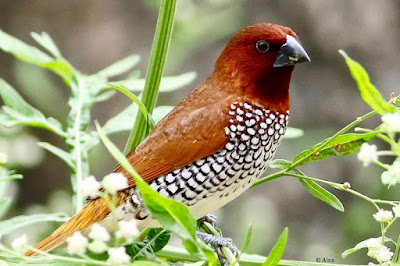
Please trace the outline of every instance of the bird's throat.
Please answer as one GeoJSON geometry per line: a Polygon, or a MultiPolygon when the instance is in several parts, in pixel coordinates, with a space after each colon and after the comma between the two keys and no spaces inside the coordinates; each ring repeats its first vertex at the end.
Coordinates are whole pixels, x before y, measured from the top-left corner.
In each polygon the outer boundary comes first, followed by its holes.
{"type": "Polygon", "coordinates": [[[275,68],[270,71],[266,73],[265,72],[252,78],[257,81],[249,84],[255,84],[244,89],[246,95],[256,100],[263,108],[280,112],[284,112],[290,108],[289,86],[290,82],[291,74],[293,70],[293,67],[285,67],[281,68],[275,68]]]}

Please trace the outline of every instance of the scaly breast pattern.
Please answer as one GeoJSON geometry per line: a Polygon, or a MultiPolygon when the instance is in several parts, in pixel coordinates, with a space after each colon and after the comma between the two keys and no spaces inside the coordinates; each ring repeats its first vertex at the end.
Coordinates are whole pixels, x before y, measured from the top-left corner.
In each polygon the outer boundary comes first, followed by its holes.
{"type": "MultiPolygon", "coordinates": [[[[231,118],[228,125],[225,129],[225,134],[230,137],[229,141],[221,150],[216,153],[158,178],[150,183],[150,187],[164,196],[172,198],[185,204],[190,208],[196,219],[221,207],[238,196],[252,185],[266,169],[282,139],[288,122],[289,110],[285,113],[273,112],[248,103],[234,102],[230,107],[229,114],[231,118]]],[[[132,188],[130,197],[126,205],[118,207],[119,218],[124,219],[135,218],[141,220],[148,220],[149,213],[144,205],[137,188],[132,188]]]]}

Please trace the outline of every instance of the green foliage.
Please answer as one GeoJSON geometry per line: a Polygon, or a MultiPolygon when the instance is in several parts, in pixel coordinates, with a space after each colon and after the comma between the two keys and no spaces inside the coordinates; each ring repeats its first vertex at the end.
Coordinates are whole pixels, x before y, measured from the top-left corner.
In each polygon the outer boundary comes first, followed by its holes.
{"type": "Polygon", "coordinates": [[[339,135],[334,138],[330,138],[323,141],[296,156],[292,163],[299,163],[298,165],[304,164],[310,161],[317,161],[325,159],[332,156],[344,156],[352,154],[358,151],[363,143],[370,141],[374,137],[380,132],[370,132],[372,133],[358,134],[349,134],[339,135]]]}
{"type": "Polygon", "coordinates": [[[0,235],[6,235],[14,232],[17,230],[36,223],[47,222],[65,222],[70,218],[64,214],[60,213],[56,214],[41,214],[33,215],[25,216],[27,215],[16,216],[10,219],[0,222],[0,235]]]}
{"type": "MultiPolygon", "coordinates": [[[[68,146],[68,150],[64,150],[49,143],[39,142],[39,146],[57,156],[70,167],[74,195],[73,199],[75,210],[80,209],[84,201],[81,191],[82,180],[90,174],[88,161],[89,153],[102,140],[110,152],[131,175],[140,191],[147,208],[164,228],[147,229],[132,243],[122,243],[117,237],[113,247],[123,245],[133,261],[130,265],[157,265],[175,261],[194,262],[201,266],[205,262],[212,266],[218,264],[214,251],[196,237],[196,222],[186,206],[171,199],[163,197],[149,187],[135,171],[124,156],[110,141],[107,135],[132,129],[125,153],[137,145],[162,117],[171,110],[172,106],[163,106],[155,107],[158,92],[168,92],[189,84],[195,77],[195,73],[189,72],[178,76],[161,78],[168,46],[170,39],[176,1],[162,1],[162,3],[146,79],[141,79],[136,71],[129,73],[136,66],[140,59],[138,55],[131,55],[92,75],[85,75],[74,68],[63,56],[49,35],[45,33],[32,33],[32,37],[46,52],[27,44],[0,30],[0,49],[25,62],[50,70],[62,78],[71,90],[71,96],[68,103],[71,109],[66,122],[62,123],[51,117],[47,117],[40,111],[24,100],[18,92],[4,80],[0,79],[0,96],[4,104],[0,113],[0,125],[10,127],[21,125],[41,128],[60,136],[68,146]],[[110,88],[121,91],[134,102],[105,123],[102,130],[96,123],[98,133],[90,129],[92,122],[90,111],[94,104],[106,101],[115,95],[115,91],[110,88]],[[180,238],[186,251],[167,246],[171,233],[180,238]],[[115,81],[109,79],[128,73],[127,79],[115,81]],[[142,93],[142,97],[136,95],[131,92],[142,93]]],[[[395,163],[388,165],[376,160],[374,162],[386,170],[382,175],[384,185],[395,185],[400,183],[400,178],[393,174],[397,169],[396,162],[400,162],[400,142],[396,136],[396,126],[386,122],[374,129],[358,129],[359,132],[346,133],[375,114],[390,114],[399,115],[399,96],[390,100],[394,105],[387,103],[372,83],[363,67],[341,51],[353,77],[357,84],[361,97],[374,111],[360,117],[332,136],[307,149],[294,157],[293,161],[278,159],[271,162],[269,167],[278,171],[258,181],[254,186],[284,176],[297,177],[308,193],[340,211],[344,211],[343,205],[337,197],[318,184],[324,184],[333,188],[347,192],[371,203],[379,212],[383,205],[400,208],[399,201],[373,199],[351,188],[350,184],[340,184],[308,176],[298,169],[302,165],[336,156],[343,157],[359,151],[362,145],[369,142],[376,137],[388,143],[391,150],[379,153],[395,157],[395,163]]],[[[109,265],[105,261],[109,256],[105,252],[100,254],[88,253],[82,256],[56,255],[47,254],[40,258],[25,258],[0,244],[0,259],[15,264],[62,265],[109,265]]],[[[285,228],[267,258],[256,255],[241,254],[237,260],[226,246],[220,249],[232,265],[239,263],[246,265],[257,263],[264,265],[334,265],[328,264],[281,260],[288,237],[288,229],[285,228]]],[[[49,222],[64,222],[69,218],[63,214],[40,214],[28,216],[18,216],[0,222],[0,235],[7,235],[34,223],[49,222]]],[[[0,218],[4,216],[13,203],[13,199],[5,194],[7,181],[23,178],[5,167],[6,157],[0,153],[0,218]]],[[[376,218],[381,229],[381,241],[379,248],[385,249],[387,244],[393,245],[395,252],[392,257],[393,264],[399,262],[400,244],[385,236],[397,217],[384,220],[380,220],[376,218]]],[[[368,239],[341,253],[343,257],[365,248],[371,249],[368,239]]],[[[301,129],[288,128],[285,138],[296,138],[305,134],[301,129]]],[[[221,231],[203,223],[201,229],[216,236],[222,236],[221,231]]],[[[252,227],[249,227],[242,250],[243,254],[251,243],[252,227]]],[[[380,262],[377,256],[368,255],[380,262]]]]}
{"type": "Polygon", "coordinates": [[[265,266],[273,266],[278,265],[279,261],[280,261],[285,249],[288,236],[288,229],[286,226],[285,228],[278,239],[276,243],[272,249],[269,255],[268,254],[268,259],[261,265],[265,266]]]}
{"type": "MultiPolygon", "coordinates": [[[[165,0],[161,2],[154,39],[147,72],[146,81],[144,87],[142,100],[144,105],[151,115],[155,107],[162,74],[165,64],[165,60],[170,42],[175,13],[176,4],[176,0],[165,0]]],[[[131,150],[137,146],[144,138],[148,133],[145,126],[146,122],[142,116],[137,115],[134,126],[130,134],[125,150],[131,150]]]]}
{"type": "Polygon", "coordinates": [[[166,230],[162,228],[151,228],[146,236],[142,241],[126,246],[126,250],[128,255],[129,255],[134,259],[142,259],[140,260],[149,259],[155,259],[155,253],[163,249],[167,245],[170,238],[170,233],[166,230]]]}
{"type": "Polygon", "coordinates": [[[216,259],[212,251],[200,241],[197,239],[195,231],[196,229],[196,222],[185,205],[174,200],[162,196],[150,188],[146,182],[142,180],[127,159],[107,137],[97,123],[96,125],[100,137],[106,147],[116,160],[127,170],[134,180],[136,185],[139,189],[147,209],[152,213],[153,217],[157,219],[164,227],[174,233],[181,238],[184,246],[191,254],[195,255],[201,251],[205,255],[212,265],[216,264],[216,259]]]}
{"type": "Polygon", "coordinates": [[[353,78],[356,82],[362,98],[373,110],[382,115],[389,112],[394,113],[396,110],[394,106],[386,103],[382,96],[376,88],[370,81],[368,73],[365,70],[360,64],[349,57],[343,50],[339,50],[339,51],[345,59],[348,66],[351,74],[353,78]]]}
{"type": "MultiPolygon", "coordinates": [[[[342,212],[344,211],[344,209],[343,205],[337,197],[322,187],[312,180],[305,178],[301,178],[300,176],[299,180],[302,184],[305,189],[312,195],[317,198],[326,203],[332,207],[342,212]]],[[[304,174],[299,171],[298,170],[298,174],[302,176],[306,177],[304,174]]]]}
{"type": "Polygon", "coordinates": [[[53,118],[46,118],[41,112],[30,105],[25,101],[23,99],[9,84],[2,79],[0,79],[0,96],[4,103],[2,109],[4,113],[0,113],[0,124],[7,127],[12,127],[20,125],[27,125],[36,127],[40,127],[51,131],[56,134],[62,136],[66,136],[62,129],[61,123],[53,118]]]}

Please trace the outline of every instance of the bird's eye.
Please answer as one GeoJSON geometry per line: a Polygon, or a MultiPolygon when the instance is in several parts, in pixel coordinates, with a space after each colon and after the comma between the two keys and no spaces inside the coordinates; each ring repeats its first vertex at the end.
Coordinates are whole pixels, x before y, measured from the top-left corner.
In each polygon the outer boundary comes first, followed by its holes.
{"type": "Polygon", "coordinates": [[[256,48],[259,53],[266,53],[269,49],[269,43],[264,40],[258,40],[256,44],[256,48]]]}

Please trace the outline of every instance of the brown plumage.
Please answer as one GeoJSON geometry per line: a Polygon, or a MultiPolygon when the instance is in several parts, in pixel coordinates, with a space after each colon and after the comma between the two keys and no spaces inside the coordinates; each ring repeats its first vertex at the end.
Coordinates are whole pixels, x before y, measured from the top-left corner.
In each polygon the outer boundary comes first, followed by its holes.
{"type": "MultiPolygon", "coordinates": [[[[310,60],[297,39],[297,35],[289,28],[273,24],[257,24],[246,28],[233,37],[217,60],[214,71],[207,80],[178,105],[152,130],[147,138],[134,150],[127,157],[137,172],[159,192],[183,202],[192,208],[196,219],[231,200],[251,185],[260,173],[266,168],[265,161],[270,160],[279,144],[287,123],[289,104],[289,83],[294,64],[310,60]],[[242,158],[230,147],[244,145],[245,149],[242,158]],[[249,136],[235,130],[241,126],[248,128],[249,136]],[[267,149],[261,143],[261,139],[274,144],[267,149]],[[256,163],[249,166],[243,162],[251,157],[256,163]],[[217,164],[220,154],[226,154],[224,162],[217,164]],[[193,183],[200,187],[195,190],[186,188],[193,183]],[[223,199],[217,204],[210,204],[216,198],[223,199]],[[241,117],[240,107],[247,112],[241,117]],[[211,182],[216,188],[211,189],[207,182],[211,182]],[[189,172],[192,180],[184,179],[189,172]],[[267,130],[276,135],[266,135],[267,130]],[[171,181],[165,182],[167,176],[171,181]],[[264,165],[258,166],[261,160],[264,165]],[[256,166],[255,173],[251,171],[256,166]],[[198,193],[198,197],[192,193],[198,193]]],[[[89,202],[84,208],[47,238],[34,247],[46,252],[61,244],[76,231],[81,231],[104,219],[110,211],[102,199],[96,199],[89,202]]],[[[135,193],[135,183],[129,178],[129,189],[118,192],[118,206],[127,205],[129,197],[135,193]]],[[[146,221],[148,214],[137,211],[136,218],[146,221]]],[[[123,168],[119,167],[115,171],[130,177],[123,168]]],[[[25,255],[38,255],[29,250],[25,255]]]]}

